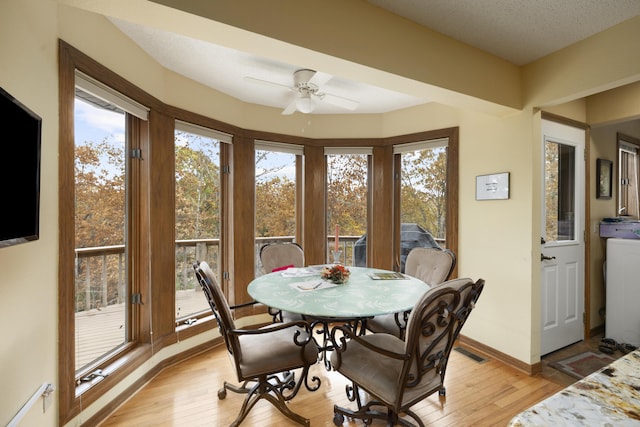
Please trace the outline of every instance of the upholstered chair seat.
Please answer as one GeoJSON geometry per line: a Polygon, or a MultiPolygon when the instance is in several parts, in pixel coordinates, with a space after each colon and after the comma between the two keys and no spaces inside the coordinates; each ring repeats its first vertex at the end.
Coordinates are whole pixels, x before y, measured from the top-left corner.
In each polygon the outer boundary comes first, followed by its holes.
{"type": "MultiPolygon", "coordinates": [[[[245,377],[256,377],[270,372],[291,370],[300,367],[301,363],[300,347],[294,342],[292,331],[288,328],[262,334],[238,335],[238,342],[240,351],[238,357],[239,369],[245,377]]],[[[304,359],[303,363],[310,365],[316,363],[318,356],[318,348],[314,345],[305,345],[303,355],[304,359]]],[[[303,343],[311,338],[302,328],[299,338],[303,343]]],[[[272,325],[259,329],[264,330],[273,329],[272,325]]]]}

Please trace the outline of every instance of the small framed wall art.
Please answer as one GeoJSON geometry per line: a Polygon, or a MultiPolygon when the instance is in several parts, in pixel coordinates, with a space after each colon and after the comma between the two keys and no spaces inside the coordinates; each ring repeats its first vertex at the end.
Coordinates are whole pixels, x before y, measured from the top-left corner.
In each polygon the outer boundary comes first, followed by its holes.
{"type": "Polygon", "coordinates": [[[483,175],[476,176],[476,200],[496,200],[509,199],[510,174],[507,172],[501,173],[483,175]]]}
{"type": "Polygon", "coordinates": [[[597,159],[597,169],[596,174],[597,180],[596,185],[597,189],[597,193],[596,195],[598,199],[611,199],[612,195],[612,161],[604,159],[597,159]]]}

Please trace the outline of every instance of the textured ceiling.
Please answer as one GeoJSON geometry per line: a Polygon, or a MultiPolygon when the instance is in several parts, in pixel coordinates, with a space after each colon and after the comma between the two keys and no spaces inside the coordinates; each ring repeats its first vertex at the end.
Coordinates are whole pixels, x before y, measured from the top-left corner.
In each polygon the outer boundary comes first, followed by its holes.
{"type": "MultiPolygon", "coordinates": [[[[517,65],[524,65],[640,14],[640,0],[367,0],[370,4],[375,5],[460,41],[495,55],[517,65]]],[[[164,67],[242,101],[284,109],[295,95],[286,88],[293,85],[293,71],[306,68],[305,64],[287,64],[237,51],[180,35],[112,18],[115,25],[164,67]],[[275,84],[259,84],[245,77],[267,81],[275,84]]],[[[382,113],[430,102],[423,99],[344,79],[339,76],[322,76],[330,79],[321,86],[321,90],[332,95],[358,101],[360,105],[354,110],[348,110],[323,102],[318,103],[313,114],[382,113]]]]}
{"type": "Polygon", "coordinates": [[[604,30],[640,14],[640,0],[366,0],[371,3],[455,39],[505,59],[517,65],[524,65],[604,30]]]}

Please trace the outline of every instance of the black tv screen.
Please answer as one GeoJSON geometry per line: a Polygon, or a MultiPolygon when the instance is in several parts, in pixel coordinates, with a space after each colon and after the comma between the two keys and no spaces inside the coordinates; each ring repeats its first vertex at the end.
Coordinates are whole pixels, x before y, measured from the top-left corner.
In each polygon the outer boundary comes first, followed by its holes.
{"type": "Polygon", "coordinates": [[[41,118],[0,87],[0,129],[2,129],[2,144],[3,160],[0,169],[0,181],[2,185],[2,192],[3,218],[0,222],[0,248],[30,241],[37,240],[39,235],[40,179],[41,147],[41,118]]]}

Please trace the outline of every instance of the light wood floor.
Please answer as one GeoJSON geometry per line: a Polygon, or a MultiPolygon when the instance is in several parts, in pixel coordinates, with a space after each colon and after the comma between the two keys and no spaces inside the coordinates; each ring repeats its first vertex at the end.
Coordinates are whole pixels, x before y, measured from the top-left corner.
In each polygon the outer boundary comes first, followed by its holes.
{"type": "MultiPolygon", "coordinates": [[[[564,357],[574,349],[568,348],[544,358],[542,375],[530,376],[470,349],[473,353],[484,357],[485,361],[480,363],[457,351],[452,351],[446,377],[447,396],[444,402],[435,394],[413,407],[427,426],[506,426],[512,417],[541,400],[557,392],[575,380],[546,366],[549,359],[564,357]]],[[[100,427],[123,426],[227,426],[234,420],[245,396],[229,392],[224,400],[217,399],[217,391],[224,381],[235,381],[235,375],[224,346],[220,346],[166,369],[120,407],[100,427]]],[[[290,404],[292,410],[310,419],[312,426],[333,426],[333,404],[354,408],[345,395],[346,382],[338,372],[327,372],[321,363],[312,368],[311,374],[320,376],[322,384],[318,391],[310,392],[303,388],[290,404]]],[[[241,426],[275,427],[296,425],[277,411],[267,401],[259,401],[241,426]]],[[[577,344],[578,350],[584,347],[591,348],[599,341],[599,336],[589,342],[577,344]]],[[[353,422],[346,418],[344,426],[363,426],[362,422],[353,422]]],[[[385,425],[376,421],[373,425],[385,425]]]]}

